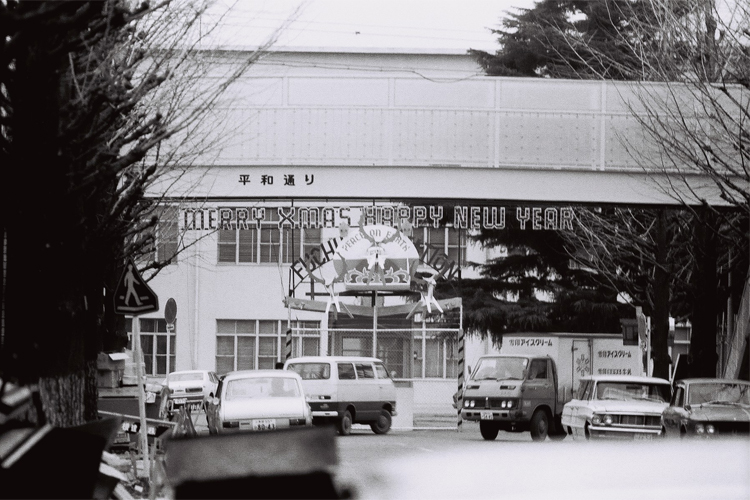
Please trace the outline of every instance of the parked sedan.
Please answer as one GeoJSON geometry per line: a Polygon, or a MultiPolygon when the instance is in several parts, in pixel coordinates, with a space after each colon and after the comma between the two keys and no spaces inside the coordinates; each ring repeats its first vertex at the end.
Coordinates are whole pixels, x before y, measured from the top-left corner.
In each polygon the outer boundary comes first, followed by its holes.
{"type": "Polygon", "coordinates": [[[300,375],[291,370],[246,370],[231,372],[222,377],[214,397],[207,404],[207,417],[209,432],[213,434],[234,430],[260,431],[312,425],[312,416],[310,407],[306,400],[300,375]]]}
{"type": "Polygon", "coordinates": [[[741,380],[710,378],[692,378],[678,381],[675,385],[675,390],[671,402],[662,414],[661,421],[663,431],[667,437],[713,437],[750,436],[750,382],[741,380]]]}
{"type": "Polygon", "coordinates": [[[671,384],[667,380],[653,377],[595,375],[581,378],[577,397],[563,406],[562,421],[563,428],[575,439],[625,439],[629,440],[650,439],[661,434],[660,418],[670,399],[671,384]]]}
{"type": "Polygon", "coordinates": [[[184,371],[176,371],[168,374],[164,382],[167,389],[168,399],[168,411],[171,413],[177,410],[183,405],[187,405],[190,410],[198,410],[203,408],[204,402],[208,400],[211,394],[215,392],[219,381],[216,373],[208,370],[186,370],[184,371]]]}

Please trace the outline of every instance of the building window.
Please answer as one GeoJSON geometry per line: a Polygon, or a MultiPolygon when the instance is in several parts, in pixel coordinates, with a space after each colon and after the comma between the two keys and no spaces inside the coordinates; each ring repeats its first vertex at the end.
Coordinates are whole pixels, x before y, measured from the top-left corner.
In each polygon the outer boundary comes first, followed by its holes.
{"type": "Polygon", "coordinates": [[[410,350],[411,345],[410,341],[411,331],[405,333],[398,331],[379,330],[377,337],[377,351],[376,356],[383,361],[393,378],[411,378],[412,358],[410,350]]]}
{"type": "Polygon", "coordinates": [[[414,240],[420,251],[425,255],[424,260],[427,262],[433,262],[441,257],[446,258],[447,262],[455,262],[457,266],[466,266],[466,238],[464,231],[450,227],[441,228],[427,227],[416,229],[414,240]]]}
{"type": "Polygon", "coordinates": [[[143,254],[138,258],[143,259],[147,262],[157,262],[169,264],[176,264],[179,250],[180,234],[178,225],[179,207],[175,206],[160,206],[155,209],[154,213],[158,218],[157,222],[147,237],[153,237],[153,241],[149,242],[147,246],[143,248],[143,254]]]}
{"type": "Polygon", "coordinates": [[[261,223],[260,229],[254,224],[249,224],[242,228],[223,229],[218,231],[218,263],[290,263],[313,248],[319,247],[321,242],[321,229],[304,229],[285,227],[279,230],[278,223],[278,213],[273,210],[266,210],[266,221],[261,223]]]}
{"type": "Polygon", "coordinates": [[[279,344],[280,340],[278,320],[217,320],[216,369],[217,373],[225,373],[236,370],[259,369],[273,369],[279,358],[279,344]]]}
{"type": "Polygon", "coordinates": [[[292,333],[292,357],[307,356],[315,356],[320,355],[320,321],[299,321],[293,324],[292,333]]]}
{"type": "Polygon", "coordinates": [[[255,320],[217,320],[217,335],[216,368],[217,373],[225,373],[236,370],[255,369],[256,324],[255,320]]]}
{"type": "MultiPolygon", "coordinates": [[[[167,324],[165,319],[150,319],[140,319],[140,333],[141,345],[145,366],[145,375],[150,376],[165,376],[169,373],[175,370],[176,333],[167,333],[167,324]]],[[[134,348],[132,341],[132,319],[126,319],[126,326],[130,339],[128,348],[133,350],[134,348]]]]}
{"type": "Polygon", "coordinates": [[[342,347],[341,356],[368,356],[371,348],[371,343],[366,339],[359,337],[344,337],[342,340],[342,347]]]}
{"type": "Polygon", "coordinates": [[[278,345],[279,341],[278,328],[278,320],[261,320],[259,323],[259,332],[258,365],[258,369],[273,369],[278,359],[278,345]]]}

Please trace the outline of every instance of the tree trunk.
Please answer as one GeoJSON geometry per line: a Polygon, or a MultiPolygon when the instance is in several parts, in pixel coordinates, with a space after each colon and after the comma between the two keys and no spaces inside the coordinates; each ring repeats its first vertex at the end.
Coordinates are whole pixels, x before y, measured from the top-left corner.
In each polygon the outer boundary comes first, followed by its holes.
{"type": "Polygon", "coordinates": [[[694,279],[693,291],[692,334],[690,348],[690,376],[699,377],[715,377],[718,358],[717,351],[718,282],[717,265],[716,236],[712,228],[715,222],[715,217],[711,216],[707,210],[703,210],[694,227],[695,268],[693,274],[694,279]]]}
{"type": "Polygon", "coordinates": [[[61,106],[66,91],[63,83],[67,59],[62,55],[53,56],[59,39],[41,37],[39,44],[24,46],[18,51],[13,76],[6,84],[6,91],[13,105],[6,132],[9,138],[8,165],[2,166],[14,175],[4,174],[2,183],[5,275],[4,280],[4,331],[0,363],[5,377],[23,384],[38,384],[47,421],[59,426],[77,425],[96,417],[96,377],[95,364],[98,341],[97,327],[102,309],[102,286],[98,261],[85,251],[90,237],[83,225],[83,201],[70,195],[72,163],[63,153],[66,149],[60,140],[61,106]],[[19,199],[18,188],[32,188],[33,198],[19,199]]]}
{"type": "Polygon", "coordinates": [[[654,285],[654,322],[651,337],[651,354],[653,361],[653,376],[669,379],[669,372],[670,358],[668,354],[668,347],[670,288],[670,276],[667,259],[667,231],[666,214],[664,209],[660,209],[657,214],[656,249],[656,263],[654,285]]]}

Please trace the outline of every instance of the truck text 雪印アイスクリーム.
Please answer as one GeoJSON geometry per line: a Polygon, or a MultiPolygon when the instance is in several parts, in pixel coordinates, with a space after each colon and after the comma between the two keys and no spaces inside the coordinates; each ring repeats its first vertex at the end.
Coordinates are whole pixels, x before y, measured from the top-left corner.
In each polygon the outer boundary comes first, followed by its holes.
{"type": "Polygon", "coordinates": [[[560,422],[563,406],[572,399],[580,377],[593,374],[641,375],[643,363],[640,346],[624,345],[621,334],[537,333],[505,334],[499,355],[480,356],[460,399],[462,420],[479,422],[482,436],[489,440],[495,439],[500,430],[514,432],[530,431],[533,440],[544,440],[548,435],[553,439],[566,437],[560,422]]]}

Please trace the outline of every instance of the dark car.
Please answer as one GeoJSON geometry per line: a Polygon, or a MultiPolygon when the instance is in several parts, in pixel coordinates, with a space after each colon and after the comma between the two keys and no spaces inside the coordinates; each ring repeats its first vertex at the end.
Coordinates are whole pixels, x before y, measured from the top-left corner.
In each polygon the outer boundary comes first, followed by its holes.
{"type": "Polygon", "coordinates": [[[750,437],[750,382],[741,380],[710,378],[691,378],[677,381],[669,406],[663,411],[661,419],[662,432],[665,437],[726,437],[739,436],[750,437]]]}

